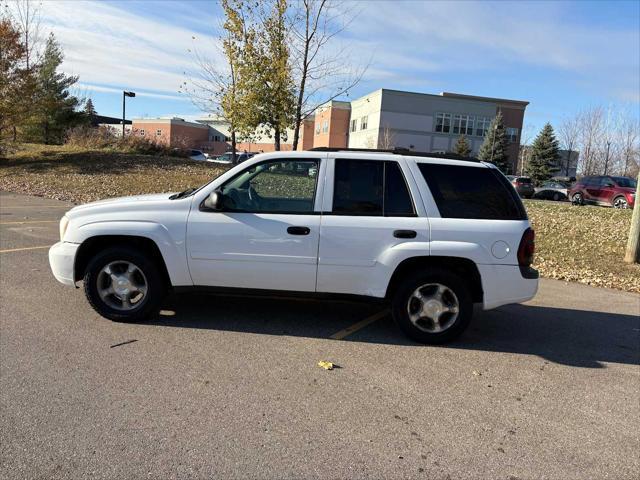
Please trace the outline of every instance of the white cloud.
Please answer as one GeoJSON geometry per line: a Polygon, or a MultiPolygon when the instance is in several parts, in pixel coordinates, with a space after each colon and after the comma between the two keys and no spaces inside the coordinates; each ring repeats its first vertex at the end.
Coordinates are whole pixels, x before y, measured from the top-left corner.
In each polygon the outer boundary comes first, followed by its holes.
{"type": "MultiPolygon", "coordinates": [[[[188,29],[143,17],[103,3],[92,1],[59,1],[42,3],[43,25],[53,31],[63,46],[65,54],[63,68],[66,72],[79,75],[81,81],[87,84],[156,91],[164,94],[177,93],[180,85],[186,78],[185,72],[193,68],[193,56],[190,52],[194,47],[194,32],[188,29]]],[[[197,43],[213,43],[213,37],[199,34],[197,43]]]]}

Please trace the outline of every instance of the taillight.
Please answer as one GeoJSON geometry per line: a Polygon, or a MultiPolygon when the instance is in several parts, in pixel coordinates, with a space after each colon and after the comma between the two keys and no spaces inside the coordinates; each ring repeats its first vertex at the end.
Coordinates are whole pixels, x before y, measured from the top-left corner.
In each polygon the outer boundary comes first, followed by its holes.
{"type": "Polygon", "coordinates": [[[524,232],[519,246],[517,254],[518,262],[520,266],[530,266],[533,262],[535,250],[535,233],[533,229],[527,228],[524,232]]]}

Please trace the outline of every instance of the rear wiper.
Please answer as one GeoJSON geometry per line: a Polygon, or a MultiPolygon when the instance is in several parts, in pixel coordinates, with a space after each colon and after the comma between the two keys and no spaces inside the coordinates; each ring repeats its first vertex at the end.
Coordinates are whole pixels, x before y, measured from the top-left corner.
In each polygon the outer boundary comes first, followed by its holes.
{"type": "Polygon", "coordinates": [[[173,200],[183,198],[189,195],[198,189],[196,188],[190,188],[178,193],[170,196],[169,199],[173,200]]]}

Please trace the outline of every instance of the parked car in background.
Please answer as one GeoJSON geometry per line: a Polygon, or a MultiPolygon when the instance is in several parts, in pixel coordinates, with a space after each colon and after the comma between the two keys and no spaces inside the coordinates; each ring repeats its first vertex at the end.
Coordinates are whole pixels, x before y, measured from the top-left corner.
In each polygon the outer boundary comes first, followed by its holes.
{"type": "MultiPolygon", "coordinates": [[[[226,152],[224,154],[209,160],[210,161],[216,163],[233,164],[233,156],[232,152],[226,152]]],[[[236,152],[236,163],[238,164],[243,162],[251,158],[256,155],[256,153],[250,152],[236,152]]]]}
{"type": "Polygon", "coordinates": [[[518,193],[522,198],[532,198],[535,193],[534,187],[530,177],[509,175],[507,177],[518,193]]]}
{"type": "Polygon", "coordinates": [[[636,180],[627,177],[611,176],[587,176],[582,178],[570,189],[569,196],[573,204],[579,205],[592,204],[607,206],[611,206],[615,208],[633,208],[635,203],[636,180]]]}
{"type": "Polygon", "coordinates": [[[540,187],[536,187],[535,190],[534,198],[541,199],[559,201],[563,201],[568,199],[569,186],[564,182],[549,180],[551,181],[544,182],[540,187]]]}
{"type": "Polygon", "coordinates": [[[190,153],[190,157],[188,157],[192,160],[201,161],[206,161],[209,157],[201,151],[199,150],[191,150],[190,153]]]}

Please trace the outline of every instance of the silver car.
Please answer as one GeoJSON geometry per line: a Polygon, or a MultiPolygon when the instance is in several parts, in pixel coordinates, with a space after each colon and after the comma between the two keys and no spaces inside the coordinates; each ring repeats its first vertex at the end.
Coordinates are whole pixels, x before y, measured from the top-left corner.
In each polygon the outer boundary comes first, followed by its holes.
{"type": "Polygon", "coordinates": [[[562,182],[556,181],[548,181],[543,183],[540,187],[536,187],[535,190],[534,198],[558,201],[564,201],[568,199],[568,186],[562,182]]]}

